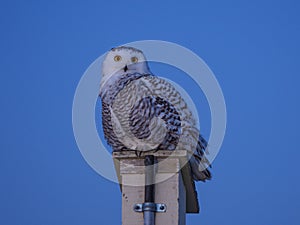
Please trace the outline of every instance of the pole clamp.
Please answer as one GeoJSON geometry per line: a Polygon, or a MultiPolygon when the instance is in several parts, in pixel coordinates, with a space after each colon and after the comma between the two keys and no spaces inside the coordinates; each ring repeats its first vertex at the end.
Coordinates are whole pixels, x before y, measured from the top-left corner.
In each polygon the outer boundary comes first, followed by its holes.
{"type": "Polygon", "coordinates": [[[143,203],[135,204],[133,208],[135,212],[142,212],[146,211],[157,212],[166,212],[167,207],[166,206],[165,204],[158,203],[146,202],[145,203],[141,204],[143,203]]]}

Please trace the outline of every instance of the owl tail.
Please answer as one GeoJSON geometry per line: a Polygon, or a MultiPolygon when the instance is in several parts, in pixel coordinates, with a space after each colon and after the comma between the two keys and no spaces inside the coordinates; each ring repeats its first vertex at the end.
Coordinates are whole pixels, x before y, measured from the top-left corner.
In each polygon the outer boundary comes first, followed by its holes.
{"type": "Polygon", "coordinates": [[[211,175],[210,171],[206,168],[205,167],[199,159],[192,156],[189,161],[192,174],[194,180],[197,181],[201,181],[206,182],[204,181],[209,180],[211,179],[211,175]]]}

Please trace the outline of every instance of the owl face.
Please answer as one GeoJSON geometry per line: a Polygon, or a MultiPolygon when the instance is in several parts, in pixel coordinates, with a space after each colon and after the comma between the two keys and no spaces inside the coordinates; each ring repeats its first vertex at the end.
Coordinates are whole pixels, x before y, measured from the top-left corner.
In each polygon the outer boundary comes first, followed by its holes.
{"type": "Polygon", "coordinates": [[[146,60],[146,59],[142,51],[139,50],[131,47],[126,47],[122,46],[120,47],[114,48],[109,51],[106,56],[103,62],[102,67],[102,78],[107,79],[112,76],[113,76],[117,73],[125,73],[129,74],[136,73],[150,73],[146,60]]]}

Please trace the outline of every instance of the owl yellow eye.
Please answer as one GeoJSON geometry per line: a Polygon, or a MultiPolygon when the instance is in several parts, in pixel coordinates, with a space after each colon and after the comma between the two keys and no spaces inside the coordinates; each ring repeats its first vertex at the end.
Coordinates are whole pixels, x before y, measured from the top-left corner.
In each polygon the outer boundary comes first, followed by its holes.
{"type": "Polygon", "coordinates": [[[122,57],[119,55],[117,55],[114,57],[114,61],[118,62],[122,60],[122,57]]]}
{"type": "Polygon", "coordinates": [[[138,58],[136,57],[132,57],[131,59],[132,63],[137,63],[138,62],[138,58]]]}

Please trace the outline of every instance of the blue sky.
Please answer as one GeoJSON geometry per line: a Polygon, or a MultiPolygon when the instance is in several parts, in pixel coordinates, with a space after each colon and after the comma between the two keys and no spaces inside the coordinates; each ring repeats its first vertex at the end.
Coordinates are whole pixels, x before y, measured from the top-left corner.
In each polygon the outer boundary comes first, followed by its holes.
{"type": "MultiPolygon", "coordinates": [[[[0,157],[0,224],[11,225],[51,225],[70,224],[74,225],[121,224],[121,196],[118,185],[106,180],[93,171],[84,160],[78,150],[72,131],[72,101],[77,84],[85,70],[94,60],[112,47],[135,40],[154,39],[170,41],[187,47],[202,57],[214,72],[223,90],[227,106],[228,120],[226,136],[220,153],[213,164],[213,181],[197,184],[202,210],[201,215],[187,215],[187,224],[262,225],[300,224],[299,131],[299,74],[300,4],[297,0],[277,1],[189,1],[183,2],[163,1],[1,1],[0,6],[0,58],[1,146],[0,157]]],[[[206,137],[209,128],[203,127],[206,137]]],[[[204,121],[202,127],[210,123],[204,121]]],[[[155,72],[160,72],[158,66],[155,72]]]]}

